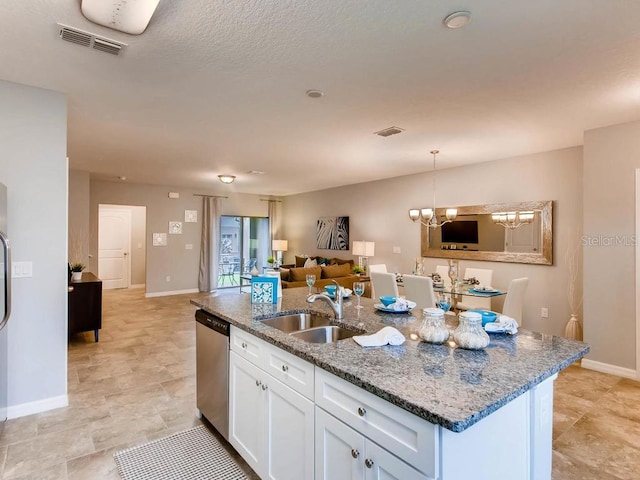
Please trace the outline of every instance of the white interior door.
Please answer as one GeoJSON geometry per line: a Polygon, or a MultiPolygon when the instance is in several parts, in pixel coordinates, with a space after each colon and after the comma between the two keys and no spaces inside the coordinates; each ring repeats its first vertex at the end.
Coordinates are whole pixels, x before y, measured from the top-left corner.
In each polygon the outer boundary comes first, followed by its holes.
{"type": "Polygon", "coordinates": [[[541,222],[539,212],[535,212],[535,217],[533,223],[522,225],[515,229],[505,229],[505,252],[536,253],[540,252],[541,236],[541,222]]]}
{"type": "Polygon", "coordinates": [[[131,227],[131,210],[114,207],[106,207],[101,205],[99,211],[98,276],[102,281],[103,289],[128,288],[130,284],[130,249],[131,227]]]}

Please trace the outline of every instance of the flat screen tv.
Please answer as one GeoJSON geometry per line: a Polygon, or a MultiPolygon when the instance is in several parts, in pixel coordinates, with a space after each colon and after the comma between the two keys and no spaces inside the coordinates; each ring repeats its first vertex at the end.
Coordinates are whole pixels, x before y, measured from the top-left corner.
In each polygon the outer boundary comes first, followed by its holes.
{"type": "Polygon", "coordinates": [[[470,220],[466,221],[455,221],[442,225],[442,243],[447,243],[478,244],[478,222],[475,220],[470,220]]]}

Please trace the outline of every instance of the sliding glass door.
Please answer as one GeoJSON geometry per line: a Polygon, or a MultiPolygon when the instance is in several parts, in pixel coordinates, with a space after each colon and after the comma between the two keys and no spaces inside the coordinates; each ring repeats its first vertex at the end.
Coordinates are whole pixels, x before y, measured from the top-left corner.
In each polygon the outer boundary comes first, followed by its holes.
{"type": "Polygon", "coordinates": [[[269,218],[260,217],[222,216],[220,234],[218,288],[237,287],[241,285],[241,276],[248,276],[255,265],[260,272],[266,264],[266,260],[270,254],[269,245],[269,218]]]}

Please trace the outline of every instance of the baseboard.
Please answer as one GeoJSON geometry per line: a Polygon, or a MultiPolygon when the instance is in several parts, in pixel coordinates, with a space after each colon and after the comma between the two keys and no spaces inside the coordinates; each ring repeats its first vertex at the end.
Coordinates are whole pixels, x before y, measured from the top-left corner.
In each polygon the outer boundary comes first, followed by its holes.
{"type": "Polygon", "coordinates": [[[632,369],[617,366],[583,358],[581,361],[581,367],[600,372],[614,375],[626,378],[637,380],[638,376],[636,371],[632,369]]]}
{"type": "Polygon", "coordinates": [[[156,292],[146,293],[145,296],[147,298],[167,296],[184,294],[197,293],[200,291],[197,289],[187,289],[185,290],[172,291],[156,292]]]}
{"type": "Polygon", "coordinates": [[[26,416],[68,406],[68,395],[62,395],[57,397],[53,397],[41,400],[7,407],[7,418],[10,419],[26,416]]]}
{"type": "Polygon", "coordinates": [[[141,288],[145,288],[146,285],[144,284],[131,284],[129,288],[137,289],[141,288]]]}

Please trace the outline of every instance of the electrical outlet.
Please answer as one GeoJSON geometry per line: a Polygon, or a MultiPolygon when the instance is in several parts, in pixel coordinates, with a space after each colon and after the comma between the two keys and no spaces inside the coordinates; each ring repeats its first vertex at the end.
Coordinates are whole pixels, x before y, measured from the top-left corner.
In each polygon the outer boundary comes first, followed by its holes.
{"type": "Polygon", "coordinates": [[[166,276],[166,282],[170,282],[171,281],[171,277],[170,276],[166,276]]]}
{"type": "Polygon", "coordinates": [[[546,307],[542,307],[541,310],[541,318],[548,318],[548,308],[546,307]]]}
{"type": "Polygon", "coordinates": [[[185,249],[188,250],[193,250],[193,244],[185,244],[185,249]]]}
{"type": "Polygon", "coordinates": [[[397,246],[394,246],[392,251],[393,251],[394,254],[400,254],[401,252],[401,247],[397,246]]]}

